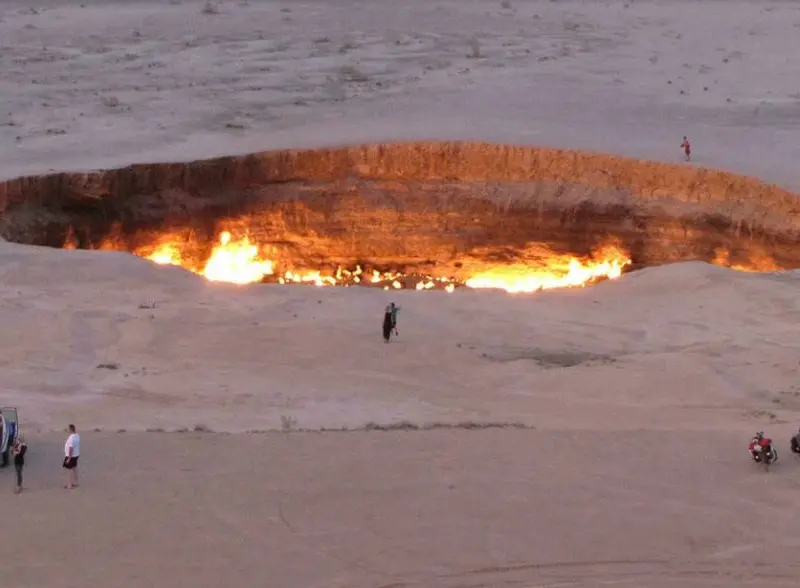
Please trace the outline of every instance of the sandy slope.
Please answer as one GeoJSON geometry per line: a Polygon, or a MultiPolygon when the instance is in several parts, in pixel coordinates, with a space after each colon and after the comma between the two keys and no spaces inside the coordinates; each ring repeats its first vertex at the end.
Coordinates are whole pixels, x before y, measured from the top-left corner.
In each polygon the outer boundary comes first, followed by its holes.
{"type": "Polygon", "coordinates": [[[589,289],[514,297],[498,292],[395,292],[358,288],[346,289],[288,288],[264,285],[246,288],[209,283],[177,268],[162,268],[126,254],[48,250],[5,243],[0,249],[1,330],[5,342],[0,403],[19,403],[30,426],[59,431],[67,421],[78,421],[85,428],[141,430],[191,428],[198,424],[220,431],[281,429],[282,417],[293,419],[299,428],[358,428],[371,421],[454,422],[466,421],[523,422],[543,429],[753,429],[775,418],[792,421],[800,407],[797,379],[798,273],[750,275],[700,263],[653,268],[589,289]],[[400,305],[399,336],[388,346],[379,338],[383,307],[391,299],[400,305]]]}
{"type": "MultiPolygon", "coordinates": [[[[3,500],[1,555],[5,586],[397,586],[796,586],[795,494],[800,467],[783,447],[798,419],[798,274],[748,275],[696,263],[648,270],[591,289],[514,297],[488,292],[427,293],[210,285],[176,268],[160,268],[122,254],[41,250],[0,243],[0,403],[20,406],[31,443],[27,494],[3,500]],[[368,423],[523,423],[526,429],[244,434],[249,430],[280,429],[283,421],[301,428],[359,428],[368,423]],[[71,420],[84,432],[83,486],[72,493],[59,489],[60,429],[71,420]],[[783,458],[768,475],[746,461],[746,436],[763,427],[778,439],[783,458]],[[390,298],[401,304],[400,337],[387,346],[379,340],[381,309],[390,298]],[[197,425],[238,434],[147,434],[144,429],[191,429],[197,425]]],[[[0,8],[1,176],[53,169],[94,168],[145,160],[194,157],[272,147],[378,139],[464,137],[588,148],[657,159],[674,159],[681,134],[694,138],[698,160],[798,186],[797,84],[800,8],[789,2],[520,2],[388,2],[220,3],[218,14],[203,14],[199,3],[53,2],[38,8],[35,2],[4,2],[0,8]],[[468,58],[473,35],[483,57],[468,58]]]]}
{"type": "Polygon", "coordinates": [[[792,186],[800,185],[794,162],[800,159],[800,81],[791,73],[800,70],[800,6],[793,2],[751,2],[747,0],[626,0],[588,1],[511,0],[508,8],[498,0],[334,0],[294,2],[212,0],[215,14],[203,14],[203,1],[140,2],[97,0],[6,1],[0,7],[0,177],[57,169],[99,168],[139,161],[182,159],[274,148],[372,140],[462,138],[580,148],[669,161],[680,160],[679,142],[685,133],[693,139],[697,163],[759,175],[792,186]]]}

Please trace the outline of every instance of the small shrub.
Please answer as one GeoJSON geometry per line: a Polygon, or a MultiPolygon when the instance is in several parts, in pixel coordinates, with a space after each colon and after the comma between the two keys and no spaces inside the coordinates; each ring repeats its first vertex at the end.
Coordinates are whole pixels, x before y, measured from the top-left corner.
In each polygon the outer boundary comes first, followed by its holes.
{"type": "Polygon", "coordinates": [[[344,81],[349,82],[364,82],[368,81],[368,77],[362,72],[356,68],[352,66],[345,65],[341,67],[339,72],[340,76],[344,81]]]}
{"type": "Polygon", "coordinates": [[[475,59],[481,57],[480,44],[476,37],[471,37],[468,41],[469,52],[467,56],[469,58],[475,59]]]}
{"type": "Polygon", "coordinates": [[[355,43],[351,41],[346,41],[340,46],[339,51],[340,54],[345,54],[352,50],[356,49],[357,47],[355,43]]]}
{"type": "Polygon", "coordinates": [[[219,10],[217,6],[210,1],[212,0],[208,0],[205,4],[201,12],[206,15],[214,15],[219,14],[219,10]]]}
{"type": "Polygon", "coordinates": [[[282,432],[286,433],[290,432],[295,429],[297,424],[297,420],[293,417],[285,415],[280,415],[281,423],[281,428],[282,432]]]}

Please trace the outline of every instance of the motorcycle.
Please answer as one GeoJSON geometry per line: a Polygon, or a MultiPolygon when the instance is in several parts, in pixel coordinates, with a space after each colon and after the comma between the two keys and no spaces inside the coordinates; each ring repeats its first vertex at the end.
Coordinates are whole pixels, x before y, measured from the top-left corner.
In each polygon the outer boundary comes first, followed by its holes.
{"type": "Polygon", "coordinates": [[[800,432],[794,436],[790,440],[790,448],[793,453],[800,454],[800,432]]]}
{"type": "Polygon", "coordinates": [[[777,461],[778,455],[771,439],[763,437],[763,434],[759,434],[750,441],[749,450],[751,457],[755,463],[763,464],[768,471],[770,465],[777,461]]]}

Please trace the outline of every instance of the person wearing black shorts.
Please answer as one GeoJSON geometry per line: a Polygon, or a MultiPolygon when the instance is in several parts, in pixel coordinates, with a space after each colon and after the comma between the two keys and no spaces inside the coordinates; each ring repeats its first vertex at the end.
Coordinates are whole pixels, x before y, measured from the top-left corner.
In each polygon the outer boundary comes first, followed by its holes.
{"type": "Polygon", "coordinates": [[[78,461],[80,454],[80,436],[78,435],[74,424],[69,424],[68,429],[69,435],[66,441],[64,450],[65,454],[62,466],[66,471],[66,481],[65,488],[70,489],[78,486],[78,461]]]}

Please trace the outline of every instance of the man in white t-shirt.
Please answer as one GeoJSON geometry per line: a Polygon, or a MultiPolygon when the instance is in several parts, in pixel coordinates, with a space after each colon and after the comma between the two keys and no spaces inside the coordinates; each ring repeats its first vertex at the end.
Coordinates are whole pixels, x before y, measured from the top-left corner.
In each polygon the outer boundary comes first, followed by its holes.
{"type": "Polygon", "coordinates": [[[64,451],[65,455],[62,466],[66,471],[66,481],[65,488],[70,489],[78,486],[78,461],[80,454],[80,436],[78,435],[74,424],[69,424],[68,429],[69,435],[65,443],[64,451]]]}

